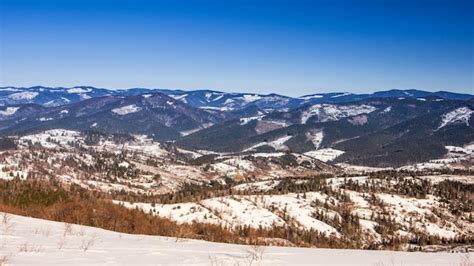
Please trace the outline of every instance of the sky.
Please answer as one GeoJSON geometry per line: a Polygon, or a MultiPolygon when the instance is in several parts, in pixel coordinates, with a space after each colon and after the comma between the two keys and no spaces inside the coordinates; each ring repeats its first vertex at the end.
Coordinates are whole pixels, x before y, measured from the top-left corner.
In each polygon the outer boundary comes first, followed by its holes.
{"type": "Polygon", "coordinates": [[[445,90],[455,92],[474,93],[474,1],[446,0],[332,0],[320,1],[286,0],[220,1],[176,0],[0,0],[0,86],[71,86],[88,85],[107,88],[130,88],[135,87],[185,89],[212,89],[231,92],[277,93],[294,96],[323,92],[342,91],[362,93],[391,89],[421,89],[431,91],[445,90]]]}

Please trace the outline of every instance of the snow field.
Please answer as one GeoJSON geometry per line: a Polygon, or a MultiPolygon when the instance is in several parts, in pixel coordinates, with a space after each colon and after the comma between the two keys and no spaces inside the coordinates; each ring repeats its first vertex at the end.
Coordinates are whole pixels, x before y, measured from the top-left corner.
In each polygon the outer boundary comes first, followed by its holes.
{"type": "MultiPolygon", "coordinates": [[[[240,226],[248,226],[256,229],[261,228],[270,229],[275,226],[281,226],[294,225],[301,229],[311,229],[328,235],[332,234],[336,236],[340,236],[336,229],[312,217],[312,213],[316,210],[311,205],[315,199],[324,202],[327,197],[317,192],[308,192],[305,199],[302,194],[298,194],[292,193],[284,195],[239,196],[229,196],[206,199],[196,203],[158,204],[153,207],[147,203],[131,203],[115,201],[118,204],[122,204],[128,208],[134,208],[138,207],[146,212],[170,219],[179,223],[191,223],[196,222],[211,223],[216,224],[216,216],[220,225],[228,225],[233,228],[240,226]],[[285,221],[282,217],[286,215],[289,220],[285,221]],[[198,208],[199,205],[207,209],[198,208]],[[204,214],[207,214],[204,220],[204,214]],[[192,209],[189,204],[192,204],[192,209]]],[[[338,215],[333,212],[332,215],[338,215]]]]}
{"type": "Polygon", "coordinates": [[[311,151],[304,153],[306,155],[310,157],[312,157],[321,161],[326,162],[331,161],[335,159],[344,153],[344,151],[342,151],[330,148],[324,148],[326,149],[322,149],[311,151]]]}
{"type": "Polygon", "coordinates": [[[318,265],[458,265],[469,260],[466,255],[446,252],[432,253],[384,251],[352,250],[279,247],[259,247],[218,243],[196,240],[180,239],[156,236],[134,235],[121,233],[90,227],[43,220],[32,218],[0,213],[0,217],[4,222],[0,223],[0,259],[9,265],[100,265],[104,264],[117,265],[247,265],[318,265]]]}
{"type": "MultiPolygon", "coordinates": [[[[284,226],[295,227],[302,230],[313,230],[323,233],[327,236],[341,237],[340,233],[332,226],[315,218],[314,212],[322,212],[331,220],[340,214],[332,210],[320,207],[314,202],[325,203],[335,207],[340,205],[339,200],[317,192],[308,192],[306,193],[291,193],[280,195],[238,195],[212,198],[193,203],[194,208],[190,209],[186,203],[156,205],[150,213],[182,223],[198,222],[219,224],[234,228],[238,226],[249,226],[253,228],[265,228],[269,229],[275,226],[284,226]],[[197,208],[202,205],[205,209],[197,208]]],[[[368,237],[380,240],[381,236],[374,230],[378,222],[370,220],[388,211],[390,215],[401,228],[398,235],[403,236],[414,227],[430,235],[435,235],[450,239],[462,234],[470,234],[474,232],[474,225],[463,222],[454,223],[443,219],[432,213],[434,209],[449,216],[448,210],[442,207],[438,199],[430,195],[425,199],[419,199],[381,193],[375,193],[375,197],[379,199],[385,206],[384,210],[369,203],[368,198],[370,194],[347,190],[339,191],[348,195],[351,202],[351,213],[359,217],[361,229],[366,232],[368,237]]],[[[270,180],[243,184],[234,186],[234,190],[263,191],[268,190],[277,185],[278,181],[270,180]]],[[[367,175],[348,178],[332,178],[326,181],[336,190],[347,179],[360,183],[367,181],[367,175]]],[[[145,203],[125,204],[129,208],[141,208],[146,212],[150,212],[150,204],[145,203]]]]}

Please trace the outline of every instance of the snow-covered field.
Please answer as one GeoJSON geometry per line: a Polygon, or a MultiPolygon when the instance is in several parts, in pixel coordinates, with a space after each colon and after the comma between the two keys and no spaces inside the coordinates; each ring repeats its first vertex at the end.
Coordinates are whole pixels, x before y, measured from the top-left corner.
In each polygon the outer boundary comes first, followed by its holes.
{"type": "Polygon", "coordinates": [[[338,150],[330,148],[325,148],[327,149],[321,149],[304,153],[306,155],[315,158],[324,162],[332,161],[333,160],[344,153],[343,151],[338,150]]]}
{"type": "Polygon", "coordinates": [[[441,265],[472,265],[472,255],[469,261],[469,254],[444,252],[434,253],[381,251],[324,249],[281,247],[261,247],[215,243],[197,240],[179,239],[156,236],[134,235],[119,233],[96,228],[49,221],[13,215],[0,213],[0,264],[13,265],[94,265],[104,264],[115,265],[264,265],[441,265]]]}
{"type": "MultiPolygon", "coordinates": [[[[191,224],[195,222],[211,224],[219,224],[231,228],[237,228],[241,226],[248,226],[256,229],[260,228],[271,229],[276,226],[296,228],[300,230],[312,230],[322,233],[327,236],[343,237],[330,221],[342,215],[339,207],[343,204],[335,197],[319,192],[308,192],[304,193],[292,193],[277,195],[238,195],[209,198],[202,201],[168,204],[134,203],[115,201],[115,203],[131,209],[138,208],[148,213],[172,220],[180,224],[184,223],[191,224]],[[315,212],[322,213],[329,218],[329,222],[315,216],[315,212]],[[323,207],[325,201],[329,206],[323,207]]],[[[343,189],[340,193],[346,193],[350,197],[351,213],[360,219],[360,229],[365,232],[364,237],[372,239],[376,243],[380,242],[382,236],[375,230],[380,222],[374,217],[382,215],[391,215],[399,228],[395,235],[399,237],[413,237],[413,227],[430,235],[452,239],[461,235],[471,235],[474,230],[474,224],[465,219],[455,219],[439,198],[429,195],[424,199],[381,193],[372,194],[386,205],[383,209],[369,202],[369,195],[359,192],[343,189]]],[[[237,190],[262,191],[268,190],[279,184],[278,180],[239,184],[233,188],[237,190]]],[[[355,183],[363,184],[367,182],[368,176],[358,176],[347,178],[330,178],[325,181],[336,190],[346,181],[350,179],[355,183]]],[[[429,176],[423,179],[431,180],[429,176]]]]}

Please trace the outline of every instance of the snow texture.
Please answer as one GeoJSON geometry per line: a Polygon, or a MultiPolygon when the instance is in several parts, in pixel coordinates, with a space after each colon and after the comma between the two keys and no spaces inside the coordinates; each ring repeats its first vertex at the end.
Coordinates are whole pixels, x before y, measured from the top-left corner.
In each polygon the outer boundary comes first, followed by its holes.
{"type": "Polygon", "coordinates": [[[443,114],[442,119],[442,121],[440,125],[437,129],[438,130],[446,126],[451,125],[457,123],[463,123],[469,126],[469,120],[471,116],[474,111],[466,107],[460,107],[450,112],[443,114]]]}
{"type": "Polygon", "coordinates": [[[125,115],[137,112],[141,110],[141,108],[136,106],[137,105],[128,105],[118,108],[112,109],[112,113],[113,112],[119,115],[125,115]]]}
{"type": "Polygon", "coordinates": [[[13,100],[30,100],[36,97],[39,93],[37,92],[30,92],[24,91],[26,92],[21,92],[15,93],[8,95],[8,99],[9,98],[13,100]]]}
{"type": "Polygon", "coordinates": [[[285,136],[275,140],[267,142],[261,142],[252,146],[251,147],[244,150],[245,151],[250,151],[262,146],[266,146],[267,145],[273,147],[275,150],[280,151],[284,151],[288,150],[288,146],[284,145],[285,142],[292,138],[292,136],[285,136]]]}
{"type": "Polygon", "coordinates": [[[303,112],[301,118],[301,123],[304,124],[312,117],[316,116],[319,122],[335,121],[339,120],[343,118],[357,115],[370,113],[376,110],[376,108],[372,106],[366,105],[343,105],[321,104],[313,105],[303,112]]]}
{"type": "Polygon", "coordinates": [[[315,147],[315,149],[318,149],[320,146],[322,142],[324,136],[323,131],[320,131],[315,133],[311,132],[307,132],[306,134],[307,140],[312,142],[315,147]]]}
{"type": "MultiPolygon", "coordinates": [[[[255,249],[251,246],[217,243],[198,240],[179,239],[166,237],[124,234],[86,226],[74,225],[7,214],[4,219],[8,222],[0,224],[0,259],[6,258],[8,265],[52,265],[150,265],[154,264],[171,265],[249,265],[249,252],[255,249]]],[[[429,265],[460,265],[465,254],[447,253],[430,253],[386,251],[352,250],[305,248],[280,247],[264,247],[260,261],[254,261],[253,265],[429,265]]]]}
{"type": "Polygon", "coordinates": [[[83,88],[70,88],[72,89],[68,89],[67,92],[73,94],[78,94],[90,92],[91,91],[83,88]]]}
{"type": "Polygon", "coordinates": [[[333,160],[344,153],[344,151],[334,149],[330,148],[325,148],[327,149],[321,149],[304,153],[306,155],[310,157],[312,157],[324,162],[332,161],[333,160]]]}
{"type": "Polygon", "coordinates": [[[19,108],[20,107],[8,107],[4,110],[0,110],[0,115],[3,116],[10,116],[16,113],[19,108]]]}

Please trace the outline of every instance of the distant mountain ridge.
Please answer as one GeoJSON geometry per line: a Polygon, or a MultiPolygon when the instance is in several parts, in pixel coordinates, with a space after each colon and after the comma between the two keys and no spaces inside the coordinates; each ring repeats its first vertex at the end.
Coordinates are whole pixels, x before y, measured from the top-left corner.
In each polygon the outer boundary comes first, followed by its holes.
{"type": "Polygon", "coordinates": [[[306,95],[299,97],[292,97],[276,94],[238,93],[230,93],[212,90],[193,90],[189,91],[181,90],[135,88],[115,90],[88,86],[62,87],[55,88],[40,86],[32,87],[0,87],[0,105],[13,105],[18,104],[33,103],[45,106],[58,106],[72,103],[76,103],[86,99],[111,95],[118,96],[133,96],[145,94],[161,93],[192,106],[205,109],[227,111],[238,110],[253,105],[263,109],[294,108],[306,104],[329,103],[339,103],[376,98],[389,98],[393,97],[402,98],[413,98],[436,97],[452,100],[460,100],[467,101],[474,98],[474,95],[448,92],[444,91],[430,92],[419,90],[396,90],[380,91],[369,94],[356,94],[344,92],[326,93],[321,93],[306,95]]]}
{"type": "Polygon", "coordinates": [[[19,133],[36,129],[53,128],[62,128],[99,131],[107,133],[142,134],[150,135],[160,140],[172,139],[204,128],[225,119],[225,114],[215,112],[211,113],[201,109],[190,106],[161,93],[133,96],[105,96],[87,99],[80,102],[61,106],[49,107],[32,104],[19,105],[15,107],[9,106],[0,112],[0,129],[5,133],[19,133]]]}
{"type": "Polygon", "coordinates": [[[377,92],[369,94],[331,93],[307,95],[295,98],[275,94],[227,93],[209,90],[186,91],[137,88],[117,91],[83,86],[71,88],[50,88],[37,86],[30,88],[0,88],[0,136],[20,135],[48,129],[67,129],[99,132],[109,134],[131,134],[146,135],[158,141],[170,141],[185,149],[241,154],[287,152],[305,153],[310,156],[316,153],[324,153],[332,160],[345,163],[375,166],[396,166],[439,158],[447,152],[445,145],[463,146],[474,142],[474,99],[472,95],[443,92],[430,92],[415,90],[396,90],[377,92]]]}

